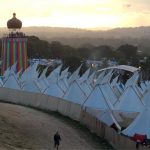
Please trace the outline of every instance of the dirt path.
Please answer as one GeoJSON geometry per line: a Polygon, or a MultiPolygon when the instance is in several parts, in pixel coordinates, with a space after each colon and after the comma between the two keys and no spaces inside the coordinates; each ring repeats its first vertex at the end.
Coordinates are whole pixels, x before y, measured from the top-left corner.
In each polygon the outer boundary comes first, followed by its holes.
{"type": "Polygon", "coordinates": [[[53,136],[57,129],[59,131],[62,139],[60,147],[60,150],[95,150],[99,149],[100,150],[99,144],[96,145],[94,141],[90,141],[86,139],[85,135],[81,135],[78,131],[60,120],[59,119],[45,113],[32,109],[16,105],[1,103],[0,104],[0,150],[54,150],[53,143],[53,136]]]}

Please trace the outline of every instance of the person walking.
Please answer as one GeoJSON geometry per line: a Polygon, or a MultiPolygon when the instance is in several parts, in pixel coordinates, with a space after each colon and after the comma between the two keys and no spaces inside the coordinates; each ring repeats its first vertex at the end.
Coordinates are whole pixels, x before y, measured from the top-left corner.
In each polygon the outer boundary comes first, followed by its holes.
{"type": "Polygon", "coordinates": [[[61,138],[58,132],[58,130],[54,135],[54,146],[57,150],[60,144],[61,138]]]}

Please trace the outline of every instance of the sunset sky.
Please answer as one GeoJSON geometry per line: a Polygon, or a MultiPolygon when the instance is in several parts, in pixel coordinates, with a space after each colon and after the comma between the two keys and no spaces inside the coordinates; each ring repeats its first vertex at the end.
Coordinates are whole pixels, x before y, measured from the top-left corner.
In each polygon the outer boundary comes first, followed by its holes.
{"type": "Polygon", "coordinates": [[[150,26],[150,0],[12,0],[0,0],[0,26],[5,27],[8,19],[12,18],[13,12],[16,12],[16,17],[22,21],[24,26],[47,26],[64,27],[87,28],[100,28],[98,29],[109,28],[121,27],[150,26]]]}

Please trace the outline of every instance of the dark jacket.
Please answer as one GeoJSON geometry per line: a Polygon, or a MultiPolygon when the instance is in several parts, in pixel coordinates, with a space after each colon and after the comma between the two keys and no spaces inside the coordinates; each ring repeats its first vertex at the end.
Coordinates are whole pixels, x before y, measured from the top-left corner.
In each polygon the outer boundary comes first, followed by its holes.
{"type": "Polygon", "coordinates": [[[60,136],[57,132],[54,136],[54,140],[55,144],[59,145],[60,140],[61,140],[60,136]]]}

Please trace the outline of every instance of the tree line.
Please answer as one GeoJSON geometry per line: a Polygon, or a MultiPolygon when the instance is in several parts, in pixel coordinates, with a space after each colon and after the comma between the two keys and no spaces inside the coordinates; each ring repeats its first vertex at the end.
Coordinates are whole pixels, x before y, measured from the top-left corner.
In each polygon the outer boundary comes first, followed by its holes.
{"type": "MultiPolygon", "coordinates": [[[[48,41],[42,40],[35,36],[28,36],[27,48],[28,58],[53,59],[59,59],[63,60],[64,68],[68,66],[72,66],[73,70],[79,66],[80,64],[86,60],[100,60],[101,58],[105,58],[110,60],[114,60],[118,62],[118,64],[129,64],[136,67],[140,66],[145,70],[149,70],[150,66],[150,57],[143,53],[139,54],[137,46],[126,44],[122,45],[117,48],[116,49],[111,46],[107,45],[94,46],[86,44],[83,46],[79,48],[75,48],[68,45],[64,45],[62,44],[58,41],[54,41],[50,43],[48,41]],[[139,61],[145,58],[143,62],[139,61]]],[[[2,44],[0,41],[0,48],[2,47],[1,44],[2,44]]]]}

